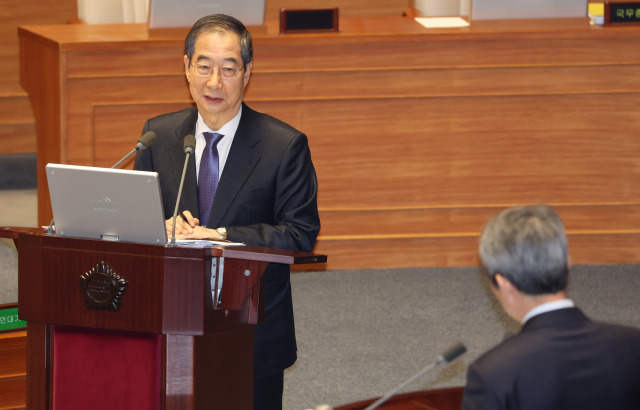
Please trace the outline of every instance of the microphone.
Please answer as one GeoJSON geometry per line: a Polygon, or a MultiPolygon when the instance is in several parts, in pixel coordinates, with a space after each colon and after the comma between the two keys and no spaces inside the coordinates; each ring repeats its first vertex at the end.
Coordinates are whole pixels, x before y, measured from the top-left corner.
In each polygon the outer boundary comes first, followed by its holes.
{"type": "Polygon", "coordinates": [[[441,354],[434,363],[430,364],[418,373],[370,405],[364,410],[373,410],[401,391],[408,387],[420,378],[439,365],[445,363],[449,363],[467,351],[466,347],[462,343],[458,342],[450,347],[441,354]]]}
{"type": "Polygon", "coordinates": [[[196,142],[194,134],[188,134],[184,139],[184,147],[183,149],[186,155],[182,174],[178,193],[173,215],[172,228],[172,232],[171,245],[174,246],[175,244],[175,232],[176,222],[182,191],[188,163],[189,156],[194,153],[195,149],[196,142]]]}
{"type": "Polygon", "coordinates": [[[155,140],[157,136],[155,132],[151,131],[148,131],[140,137],[140,138],[137,142],[136,147],[127,154],[119,161],[114,165],[110,168],[116,168],[120,165],[126,160],[134,153],[139,150],[144,150],[150,146],[155,140]]]}

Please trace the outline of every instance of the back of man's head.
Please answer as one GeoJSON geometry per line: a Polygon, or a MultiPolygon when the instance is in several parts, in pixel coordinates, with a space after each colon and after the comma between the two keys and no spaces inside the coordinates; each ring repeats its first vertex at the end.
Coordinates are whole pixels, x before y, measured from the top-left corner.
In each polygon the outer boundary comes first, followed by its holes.
{"type": "Polygon", "coordinates": [[[490,220],[485,227],[480,239],[479,252],[482,263],[488,275],[492,278],[498,273],[510,281],[520,292],[530,295],[552,294],[566,289],[568,278],[568,248],[565,230],[561,219],[552,208],[542,205],[534,205],[522,207],[512,207],[502,212],[490,220]]]}

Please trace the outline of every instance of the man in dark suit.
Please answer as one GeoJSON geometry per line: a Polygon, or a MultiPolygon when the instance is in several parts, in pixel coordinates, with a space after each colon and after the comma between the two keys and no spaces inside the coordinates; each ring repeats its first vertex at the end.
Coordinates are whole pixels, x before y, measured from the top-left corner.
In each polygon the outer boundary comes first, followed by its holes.
{"type": "MultiPolygon", "coordinates": [[[[179,210],[185,216],[177,218],[176,238],[193,238],[225,239],[257,246],[304,251],[313,249],[320,227],[317,205],[317,181],[306,136],[292,127],[270,116],[256,112],[242,102],[245,87],[248,83],[252,66],[252,46],[250,34],[241,22],[226,15],[213,15],[202,18],[194,24],[185,41],[184,66],[191,94],[197,107],[159,116],[146,122],[143,133],[152,130],[158,135],[152,147],[137,154],[134,169],[159,172],[167,230],[171,232],[172,219],[185,157],[183,146],[185,135],[196,135],[195,161],[189,161],[179,210]],[[203,176],[215,157],[215,169],[212,175],[203,176]],[[215,135],[218,142],[211,148],[207,147],[207,140],[215,135]],[[205,160],[207,148],[211,157],[205,160]],[[207,191],[209,198],[202,196],[207,191]]],[[[296,350],[289,266],[270,263],[266,271],[265,322],[255,327],[254,353],[254,409],[278,409],[282,407],[283,371],[296,361],[296,350]]]]}
{"type": "Polygon", "coordinates": [[[609,409],[624,410],[640,409],[640,330],[592,321],[567,298],[566,290],[569,267],[569,258],[566,234],[561,219],[549,206],[527,206],[507,209],[488,222],[481,237],[479,251],[483,266],[491,279],[493,292],[505,311],[513,318],[523,324],[521,331],[483,355],[469,367],[462,408],[488,410],[498,409],[565,410],[609,409]]]}

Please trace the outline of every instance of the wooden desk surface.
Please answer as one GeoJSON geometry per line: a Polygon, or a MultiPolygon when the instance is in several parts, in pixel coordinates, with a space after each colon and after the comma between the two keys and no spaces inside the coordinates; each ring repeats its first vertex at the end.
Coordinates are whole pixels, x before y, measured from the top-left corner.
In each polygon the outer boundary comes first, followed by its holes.
{"type": "MultiPolygon", "coordinates": [[[[468,35],[487,37],[498,35],[502,37],[531,35],[557,38],[562,37],[589,36],[596,31],[598,36],[609,35],[626,37],[636,35],[639,29],[632,27],[623,27],[605,28],[598,26],[590,26],[587,19],[545,19],[506,21],[473,22],[470,27],[458,28],[425,28],[412,18],[404,17],[381,16],[377,17],[346,17],[340,19],[340,31],[336,33],[303,33],[279,34],[279,22],[274,20],[266,20],[264,27],[257,27],[257,32],[253,34],[253,38],[258,44],[287,43],[316,43],[333,44],[348,41],[362,41],[362,37],[369,37],[378,41],[385,37],[390,42],[401,36],[403,41],[423,41],[425,36],[440,39],[453,36],[468,35]],[[413,38],[406,38],[407,34],[413,38]]],[[[88,45],[106,47],[112,44],[143,42],[151,46],[176,41],[183,42],[189,28],[176,28],[174,32],[163,35],[150,35],[145,24],[68,24],[66,25],[26,25],[19,27],[23,35],[33,35],[37,38],[59,44],[61,50],[80,50],[88,45]]]]}

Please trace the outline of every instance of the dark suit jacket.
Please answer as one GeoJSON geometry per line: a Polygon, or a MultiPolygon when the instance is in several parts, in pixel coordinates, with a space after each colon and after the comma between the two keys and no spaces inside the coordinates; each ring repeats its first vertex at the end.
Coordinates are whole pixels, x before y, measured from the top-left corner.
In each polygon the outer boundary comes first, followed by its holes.
{"type": "Polygon", "coordinates": [[[640,410],[640,330],[632,328],[601,323],[590,320],[578,308],[568,308],[545,313],[531,318],[524,326],[520,333],[506,340],[482,356],[469,367],[462,408],[466,410],[479,409],[584,410],[593,409],[640,410]]]}
{"type": "MultiPolygon", "coordinates": [[[[210,228],[226,227],[229,240],[257,246],[304,251],[312,251],[320,226],[317,205],[317,181],[305,134],[274,118],[257,112],[243,104],[242,116],[220,179],[209,220],[200,222],[210,228]]],[[[265,322],[255,328],[254,360],[255,376],[263,376],[282,370],[296,362],[296,349],[289,272],[289,266],[271,263],[266,269],[265,322]]],[[[134,169],[154,171],[159,173],[165,217],[170,218],[173,213],[185,160],[183,142],[186,135],[195,133],[198,109],[191,108],[168,114],[148,120],[142,133],[152,130],[157,134],[157,139],[148,149],[137,153],[134,169]]],[[[189,210],[194,216],[199,217],[195,159],[190,157],[179,210],[189,210]]]]}

